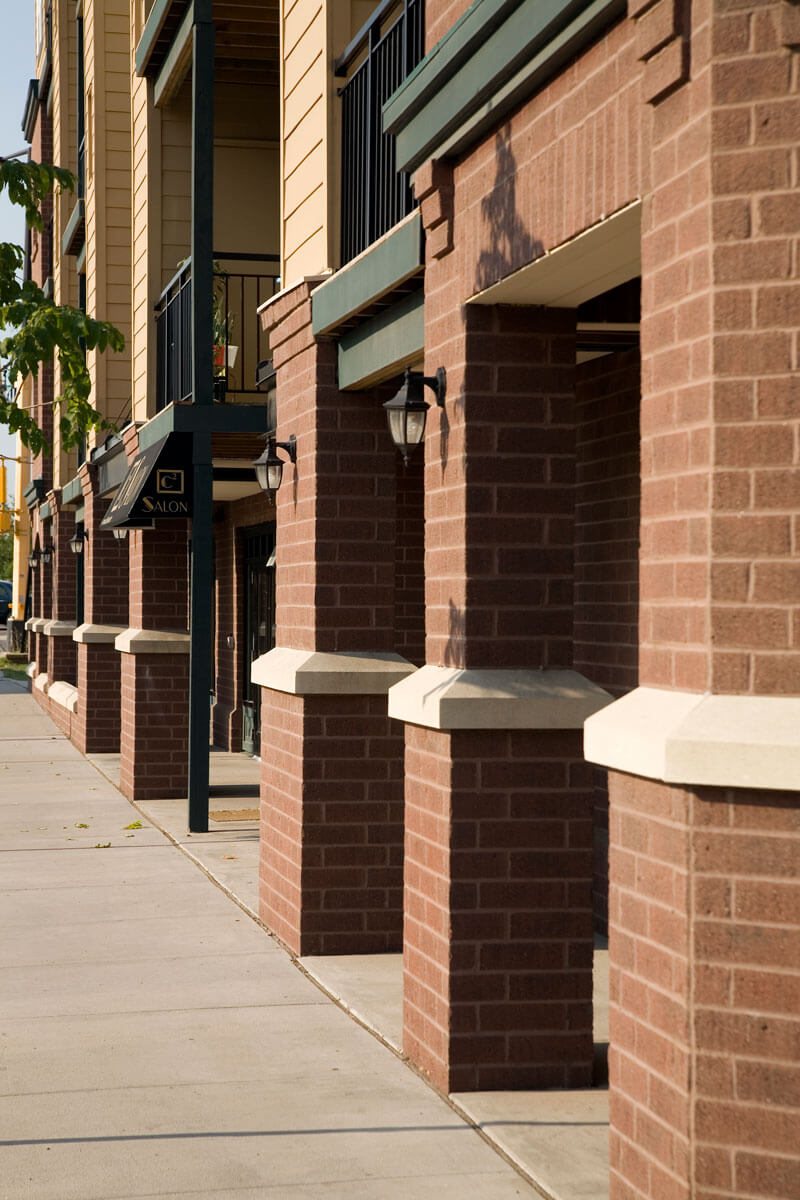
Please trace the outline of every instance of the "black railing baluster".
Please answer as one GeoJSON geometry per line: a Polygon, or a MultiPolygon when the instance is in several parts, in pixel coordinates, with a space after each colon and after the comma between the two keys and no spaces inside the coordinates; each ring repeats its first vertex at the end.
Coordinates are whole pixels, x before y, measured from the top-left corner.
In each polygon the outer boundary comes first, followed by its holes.
{"type": "MultiPolygon", "coordinates": [[[[226,332],[219,375],[224,381],[224,391],[230,390],[233,397],[239,394],[261,394],[256,386],[255,371],[257,364],[269,356],[268,340],[261,330],[256,308],[276,291],[279,255],[229,253],[217,256],[224,261],[240,260],[254,264],[261,262],[273,265],[264,271],[223,272],[222,299],[226,332]],[[235,387],[231,384],[228,345],[237,345],[235,387]]],[[[187,259],[162,293],[156,307],[156,412],[169,404],[192,399],[191,360],[192,309],[191,302],[191,264],[187,259]]]]}
{"type": "Polygon", "coordinates": [[[364,49],[368,52],[341,90],[342,106],[342,161],[341,260],[343,265],[380,237],[413,209],[415,203],[407,174],[396,172],[394,139],[381,131],[381,108],[421,59],[423,51],[422,0],[403,0],[402,6],[384,1],[373,14],[336,65],[336,74],[346,74],[364,49]],[[399,6],[402,11],[385,30],[381,23],[397,12],[399,6]]]}

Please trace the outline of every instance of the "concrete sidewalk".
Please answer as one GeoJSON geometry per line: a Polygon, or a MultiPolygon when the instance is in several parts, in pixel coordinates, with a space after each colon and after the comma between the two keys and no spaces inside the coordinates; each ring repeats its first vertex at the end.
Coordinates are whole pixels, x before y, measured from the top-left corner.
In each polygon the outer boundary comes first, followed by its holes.
{"type": "Polygon", "coordinates": [[[456,1200],[509,1200],[538,1194],[438,1095],[304,976],[271,938],[164,835],[148,823],[57,730],[21,686],[0,679],[0,999],[2,1015],[0,1194],[6,1200],[110,1200],[121,1197],[283,1197],[299,1200],[456,1200]]]}

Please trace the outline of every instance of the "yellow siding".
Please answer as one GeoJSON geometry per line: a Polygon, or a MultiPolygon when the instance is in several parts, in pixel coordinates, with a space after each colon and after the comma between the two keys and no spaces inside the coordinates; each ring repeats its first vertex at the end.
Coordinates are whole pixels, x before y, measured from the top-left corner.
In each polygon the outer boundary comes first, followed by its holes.
{"type": "Polygon", "coordinates": [[[124,353],[90,354],[89,364],[93,382],[93,404],[114,423],[124,423],[130,416],[131,374],[131,157],[130,102],[130,37],[128,0],[84,0],[84,20],[87,139],[87,310],[98,318],[111,321],[127,339],[124,353]]]}
{"type": "Polygon", "coordinates": [[[339,146],[341,102],[337,94],[342,81],[333,76],[334,62],[376,6],[376,0],[284,0],[282,11],[281,186],[282,279],[285,287],[304,276],[318,274],[338,266],[340,184],[339,146]]]}

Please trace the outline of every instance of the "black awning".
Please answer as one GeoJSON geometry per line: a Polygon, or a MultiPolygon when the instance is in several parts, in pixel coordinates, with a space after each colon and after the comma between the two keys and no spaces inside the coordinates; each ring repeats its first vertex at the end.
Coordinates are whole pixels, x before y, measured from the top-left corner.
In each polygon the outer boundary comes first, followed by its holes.
{"type": "Polygon", "coordinates": [[[159,519],[191,517],[193,504],[192,438],[189,434],[171,433],[141,452],[132,463],[101,523],[101,528],[128,527],[159,519]]]}

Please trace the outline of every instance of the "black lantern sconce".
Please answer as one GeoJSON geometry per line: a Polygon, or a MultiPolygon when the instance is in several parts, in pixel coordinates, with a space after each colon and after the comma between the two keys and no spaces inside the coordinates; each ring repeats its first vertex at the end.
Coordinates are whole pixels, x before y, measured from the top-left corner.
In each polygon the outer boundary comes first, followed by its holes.
{"type": "Polygon", "coordinates": [[[262,491],[269,492],[276,492],[281,485],[284,462],[277,454],[277,449],[282,449],[287,453],[291,462],[297,463],[296,440],[293,434],[287,442],[279,442],[272,438],[268,438],[266,448],[262,454],[253,464],[257,480],[262,491]]]}
{"type": "Polygon", "coordinates": [[[433,377],[427,377],[406,367],[403,384],[396,395],[383,404],[387,416],[390,434],[406,465],[412,448],[423,441],[427,412],[430,406],[424,398],[424,387],[429,387],[434,393],[437,405],[443,408],[446,391],[446,369],[440,366],[433,377]]]}
{"type": "Polygon", "coordinates": [[[52,561],[55,550],[54,546],[51,544],[42,549],[40,556],[40,560],[42,564],[49,565],[52,561]]]}
{"type": "Polygon", "coordinates": [[[78,556],[83,554],[85,542],[88,542],[89,536],[87,531],[82,527],[78,527],[73,537],[69,540],[68,544],[72,553],[78,556]]]}
{"type": "Polygon", "coordinates": [[[36,569],[38,568],[41,556],[40,552],[38,548],[34,548],[30,553],[28,557],[28,564],[31,569],[36,569]]]}

